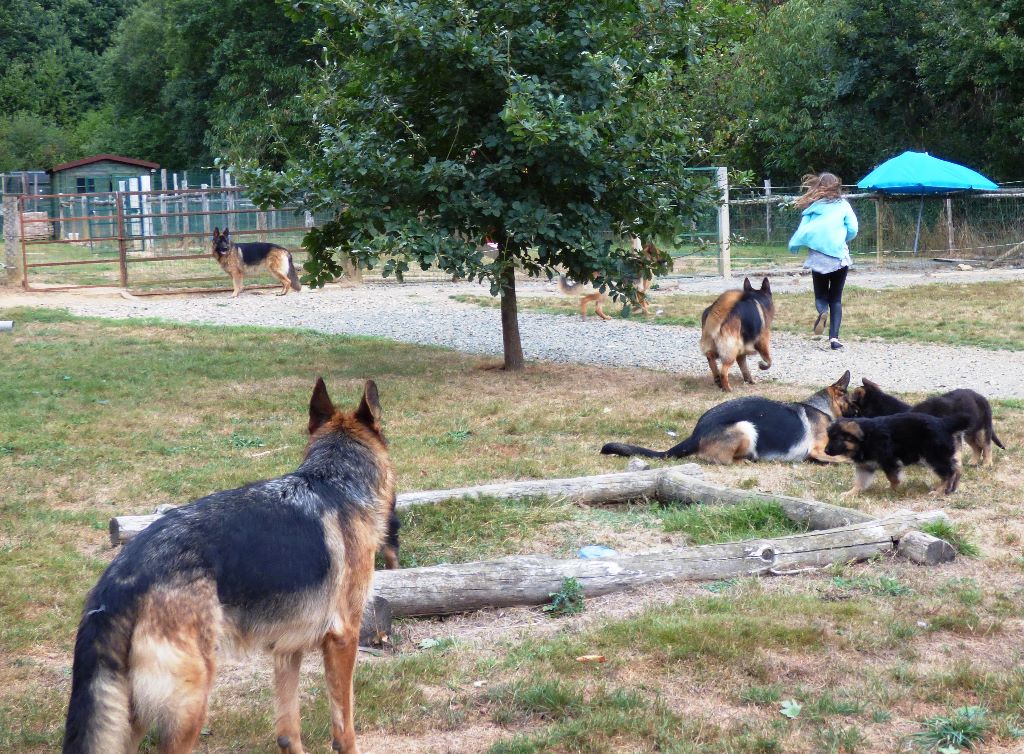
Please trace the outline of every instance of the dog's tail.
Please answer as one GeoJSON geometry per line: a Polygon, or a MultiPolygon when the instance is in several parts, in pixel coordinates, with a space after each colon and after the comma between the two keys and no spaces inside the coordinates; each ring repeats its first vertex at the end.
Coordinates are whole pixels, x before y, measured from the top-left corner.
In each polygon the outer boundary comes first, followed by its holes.
{"type": "Polygon", "coordinates": [[[288,253],[288,276],[292,289],[297,292],[301,290],[301,286],[294,262],[291,253],[288,253]]]}
{"type": "Polygon", "coordinates": [[[72,674],[72,686],[62,750],[63,754],[98,754],[128,750],[131,736],[131,705],[128,673],[129,651],[136,609],[118,610],[103,603],[104,596],[102,580],[89,599],[77,633],[72,674]]]}
{"type": "Polygon", "coordinates": [[[566,295],[577,295],[579,289],[583,287],[584,283],[569,283],[565,275],[559,275],[558,284],[560,292],[566,295]]]}
{"type": "Polygon", "coordinates": [[[1002,442],[998,437],[995,432],[994,427],[990,421],[989,426],[989,433],[992,439],[993,443],[1001,449],[1005,450],[1005,447],[1002,442]]]}
{"type": "Polygon", "coordinates": [[[619,443],[606,443],[601,450],[601,454],[623,456],[638,456],[650,458],[681,458],[689,456],[697,452],[699,448],[699,442],[692,436],[666,451],[656,451],[638,446],[619,443]]]}

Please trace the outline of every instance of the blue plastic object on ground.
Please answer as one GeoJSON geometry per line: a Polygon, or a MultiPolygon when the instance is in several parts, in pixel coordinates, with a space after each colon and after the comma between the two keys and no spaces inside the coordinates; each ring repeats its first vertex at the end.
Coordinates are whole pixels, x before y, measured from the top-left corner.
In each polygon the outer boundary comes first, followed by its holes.
{"type": "Polygon", "coordinates": [[[601,545],[588,545],[581,548],[578,553],[580,558],[585,559],[589,559],[607,557],[613,557],[618,555],[617,551],[608,547],[601,545]]]}

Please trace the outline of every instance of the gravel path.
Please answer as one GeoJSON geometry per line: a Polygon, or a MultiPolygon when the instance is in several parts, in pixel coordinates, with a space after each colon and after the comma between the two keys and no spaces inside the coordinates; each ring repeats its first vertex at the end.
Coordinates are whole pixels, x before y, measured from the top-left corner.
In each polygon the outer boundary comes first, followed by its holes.
{"type": "MultiPolygon", "coordinates": [[[[117,318],[154,317],[169,321],[306,328],[329,333],[383,337],[404,342],[443,346],[470,353],[500,355],[502,351],[499,310],[454,302],[449,297],[458,293],[485,294],[487,289],[476,284],[441,284],[337,286],[278,297],[267,291],[248,291],[235,301],[222,294],[179,296],[134,297],[116,292],[83,291],[64,293],[31,294],[9,291],[0,292],[0,307],[26,305],[63,307],[75,314],[117,318]]],[[[755,379],[818,387],[850,369],[856,382],[866,376],[895,391],[930,392],[969,386],[990,397],[1024,397],[1024,351],[1015,352],[918,344],[895,344],[872,340],[845,339],[847,350],[833,353],[824,339],[775,332],[772,345],[774,365],[768,373],[755,370],[755,379]]],[[[711,377],[698,346],[699,332],[693,328],[648,325],[638,321],[588,319],[520,312],[520,330],[527,359],[639,367],[711,377]]],[[[852,274],[849,284],[870,287],[972,280],[971,273],[919,275],[852,274]]],[[[717,293],[723,289],[721,279],[663,280],[662,290],[717,293]]],[[[810,291],[809,277],[786,276],[772,280],[773,291],[810,291]]],[[[520,296],[557,296],[550,284],[520,283],[520,296]]],[[[1024,271],[981,272],[982,279],[1024,280],[1024,271]]]]}

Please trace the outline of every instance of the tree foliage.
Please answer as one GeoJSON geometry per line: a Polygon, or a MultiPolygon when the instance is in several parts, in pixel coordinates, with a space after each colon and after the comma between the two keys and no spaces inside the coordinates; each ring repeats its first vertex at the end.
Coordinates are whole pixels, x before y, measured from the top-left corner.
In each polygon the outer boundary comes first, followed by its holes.
{"type": "Polygon", "coordinates": [[[103,105],[101,58],[118,24],[133,0],[7,0],[0,7],[0,170],[49,167],[75,155],[83,133],[80,123],[84,116],[103,105]]]}
{"type": "Polygon", "coordinates": [[[142,0],[126,19],[106,55],[106,88],[112,119],[118,124],[123,143],[134,153],[173,166],[204,164],[233,147],[262,156],[268,144],[278,142],[277,134],[288,133],[295,120],[288,105],[307,79],[312,50],[307,43],[316,30],[310,23],[288,17],[275,0],[224,0],[214,3],[203,0],[142,0]]]}
{"type": "Polygon", "coordinates": [[[741,127],[730,131],[724,144],[733,163],[792,180],[808,170],[831,169],[853,180],[884,159],[907,149],[923,150],[978,167],[1001,179],[1019,178],[1024,169],[1024,86],[1021,82],[1023,3],[1017,0],[838,0],[832,3],[792,0],[768,12],[762,25],[720,69],[728,95],[717,100],[741,127]]]}
{"type": "Polygon", "coordinates": [[[628,280],[654,264],[621,247],[628,233],[646,237],[671,235],[690,219],[700,195],[699,182],[685,168],[702,159],[701,146],[678,95],[686,13],[679,3],[594,0],[569,4],[544,4],[528,0],[348,1],[315,7],[324,30],[318,39],[326,53],[318,82],[306,95],[307,118],[318,128],[317,137],[280,172],[252,162],[243,165],[244,179],[265,202],[295,202],[331,218],[307,235],[309,280],[319,284],[340,274],[339,253],[368,268],[384,256],[384,273],[401,276],[411,265],[487,282],[505,301],[511,292],[513,264],[530,275],[551,275],[558,267],[616,290],[628,287],[628,280]],[[497,259],[485,258],[481,245],[488,238],[498,245],[497,259]]]}

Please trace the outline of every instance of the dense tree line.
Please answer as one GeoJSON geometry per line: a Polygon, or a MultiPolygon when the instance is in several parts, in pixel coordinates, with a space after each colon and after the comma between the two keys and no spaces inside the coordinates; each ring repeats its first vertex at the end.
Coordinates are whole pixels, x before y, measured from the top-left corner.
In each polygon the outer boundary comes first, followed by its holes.
{"type": "Polygon", "coordinates": [[[282,6],[272,0],[89,0],[11,0],[0,8],[0,171],[49,167],[56,163],[97,152],[118,152],[178,168],[207,164],[234,144],[246,144],[247,154],[262,154],[271,134],[288,136],[295,119],[288,108],[306,79],[314,56],[307,42],[316,30],[309,22],[287,16],[282,6]]]}
{"type": "MultiPolygon", "coordinates": [[[[831,168],[853,181],[885,157],[911,147],[974,165],[1001,181],[1024,178],[1024,0],[739,0],[696,0],[686,6],[690,17],[677,52],[685,86],[670,91],[702,138],[708,161],[722,162],[788,183],[808,171],[831,168]]],[[[9,0],[0,7],[0,170],[42,167],[97,151],[116,151],[178,167],[208,164],[219,155],[257,157],[277,166],[315,139],[304,93],[317,86],[322,50],[312,42],[324,18],[303,10],[304,3],[259,0],[9,0]]]]}

